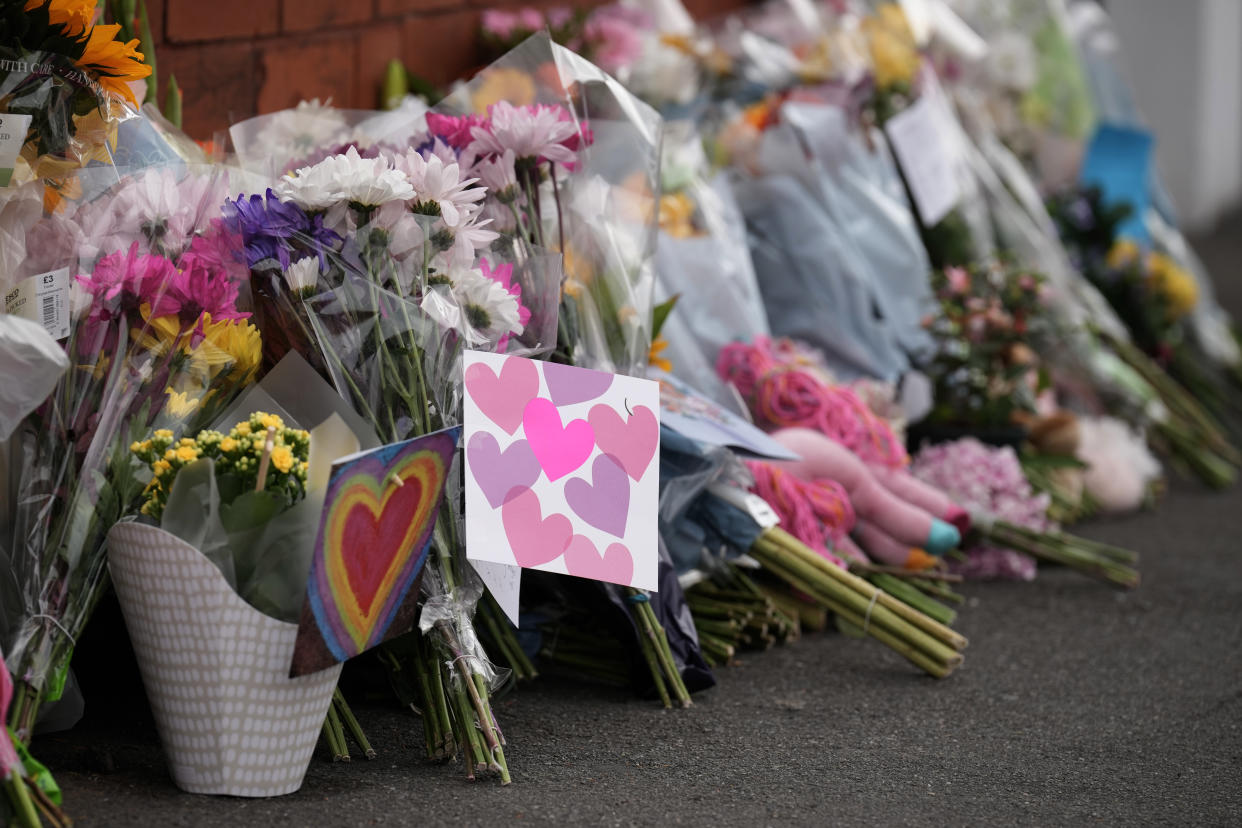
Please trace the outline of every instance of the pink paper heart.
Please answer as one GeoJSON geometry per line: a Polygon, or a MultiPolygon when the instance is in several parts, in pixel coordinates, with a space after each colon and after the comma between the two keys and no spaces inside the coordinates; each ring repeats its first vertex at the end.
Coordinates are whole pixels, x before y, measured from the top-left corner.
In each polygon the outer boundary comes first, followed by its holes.
{"type": "Polygon", "coordinates": [[[502,521],[509,544],[517,564],[524,567],[533,567],[545,564],[557,558],[565,551],[573,536],[573,528],[569,519],[559,514],[552,514],[543,519],[539,498],[531,489],[526,490],[510,499],[502,508],[502,521]]]}
{"type": "Polygon", "coordinates": [[[609,544],[602,558],[591,539],[575,534],[570,541],[564,559],[568,573],[574,576],[620,584],[628,585],[632,582],[634,566],[632,556],[627,547],[620,543],[609,544]]]}
{"type": "Polygon", "coordinates": [[[518,357],[506,359],[498,376],[484,363],[475,363],[466,370],[464,380],[466,390],[480,410],[507,433],[512,435],[521,424],[525,405],[539,393],[539,375],[533,361],[518,357]]]}
{"type": "Polygon", "coordinates": [[[630,501],[630,482],[618,461],[608,455],[601,454],[597,456],[592,466],[592,483],[580,478],[569,479],[565,486],[565,499],[573,511],[588,524],[618,537],[624,537],[630,501]]]}
{"type": "Polygon", "coordinates": [[[595,442],[595,434],[591,425],[585,420],[574,420],[563,426],[560,413],[555,404],[545,398],[535,398],[526,404],[522,420],[526,437],[540,465],[551,482],[570,473],[582,465],[592,452],[595,442]]]}
{"type": "Polygon", "coordinates": [[[659,423],[653,412],[645,406],[636,406],[627,420],[610,406],[601,404],[592,407],[587,418],[595,433],[595,438],[602,452],[616,458],[629,476],[637,481],[642,477],[658,449],[659,437],[659,423]]]}
{"type": "Polygon", "coordinates": [[[543,362],[542,367],[550,398],[558,405],[562,406],[580,403],[592,400],[603,394],[612,385],[615,374],[551,362],[543,362]]]}

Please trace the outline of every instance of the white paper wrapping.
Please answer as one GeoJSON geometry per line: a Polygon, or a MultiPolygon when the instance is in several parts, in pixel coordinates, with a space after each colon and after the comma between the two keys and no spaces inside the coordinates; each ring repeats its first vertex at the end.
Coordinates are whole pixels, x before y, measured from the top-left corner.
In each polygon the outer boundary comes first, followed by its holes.
{"type": "Polygon", "coordinates": [[[298,625],[273,620],[248,605],[231,589],[217,568],[193,547],[159,528],[135,523],[121,523],[109,533],[109,566],[174,781],[186,792],[251,797],[277,796],[298,790],[302,783],[342,667],[293,679],[287,678],[298,625]]]}

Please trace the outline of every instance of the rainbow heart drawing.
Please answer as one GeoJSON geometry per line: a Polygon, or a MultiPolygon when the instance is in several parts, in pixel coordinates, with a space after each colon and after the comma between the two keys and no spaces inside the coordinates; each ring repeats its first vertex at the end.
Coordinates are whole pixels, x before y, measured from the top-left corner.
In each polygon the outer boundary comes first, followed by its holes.
{"type": "Polygon", "coordinates": [[[412,588],[420,576],[443,497],[445,483],[462,430],[453,428],[353,455],[334,464],[326,495],[311,565],[290,675],[298,676],[329,667],[372,648],[393,635],[404,633],[413,622],[418,592],[412,588]]]}

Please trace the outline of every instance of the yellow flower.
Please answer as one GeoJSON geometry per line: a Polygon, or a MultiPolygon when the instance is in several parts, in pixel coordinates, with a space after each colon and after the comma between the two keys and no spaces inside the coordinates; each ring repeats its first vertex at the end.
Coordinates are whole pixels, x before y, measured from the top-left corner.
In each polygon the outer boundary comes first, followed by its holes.
{"type": "Polygon", "coordinates": [[[577,281],[584,286],[590,284],[594,278],[594,269],[589,259],[579,254],[571,244],[566,243],[562,252],[564,273],[571,280],[577,281]]]}
{"type": "Polygon", "coordinates": [[[692,198],[686,192],[682,191],[661,196],[659,204],[659,225],[661,230],[675,238],[687,238],[702,235],[695,227],[693,222],[696,206],[692,198]]]}
{"type": "Polygon", "coordinates": [[[202,326],[203,338],[196,347],[189,349],[196,366],[207,368],[213,379],[223,366],[228,366],[228,378],[233,381],[246,381],[257,369],[261,360],[262,344],[260,333],[255,326],[244,320],[226,320],[212,323],[209,314],[204,313],[202,326]]]}
{"type": "Polygon", "coordinates": [[[290,448],[282,445],[274,448],[270,456],[271,464],[282,473],[288,473],[293,466],[294,462],[294,457],[290,448]]]}
{"type": "Polygon", "coordinates": [[[649,364],[669,373],[673,372],[673,367],[671,362],[668,358],[661,355],[668,346],[669,342],[660,336],[652,342],[649,352],[649,364]]]}
{"type": "Polygon", "coordinates": [[[1118,269],[1137,263],[1140,257],[1140,248],[1133,240],[1127,239],[1117,240],[1107,254],[1106,263],[1109,268],[1118,269]]]}
{"type": "MultiPolygon", "coordinates": [[[[77,37],[85,33],[93,20],[96,9],[96,0],[52,0],[48,5],[48,19],[51,24],[62,26],[66,35],[73,37],[77,37]]],[[[30,11],[43,4],[44,0],[28,0],[24,11],[30,11]]]]}
{"type": "Polygon", "coordinates": [[[866,37],[876,85],[882,90],[898,84],[909,84],[920,69],[921,58],[904,13],[898,4],[888,3],[879,7],[876,16],[863,20],[863,31],[866,37]]]}
{"type": "Polygon", "coordinates": [[[283,420],[277,415],[264,413],[260,413],[258,417],[259,421],[264,429],[270,428],[283,429],[283,420]]]}
{"type": "Polygon", "coordinates": [[[898,3],[887,3],[880,6],[877,10],[877,16],[883,26],[911,44],[914,45],[914,37],[904,10],[898,3]]]}
{"type": "Polygon", "coordinates": [[[1192,277],[1172,259],[1163,254],[1152,252],[1148,258],[1148,285],[1167,302],[1170,315],[1176,320],[1188,314],[1196,306],[1198,299],[1198,289],[1192,277]]]}
{"type": "Polygon", "coordinates": [[[152,468],[156,475],[160,475],[172,469],[169,461],[165,459],[161,459],[152,464],[152,468]]]}
{"type": "MultiPolygon", "coordinates": [[[[177,419],[186,419],[197,410],[201,403],[201,399],[197,397],[191,397],[189,393],[176,391],[171,388],[166,388],[166,393],[168,397],[165,410],[169,415],[177,419]]],[[[187,438],[180,441],[183,446],[188,442],[193,445],[193,441],[187,438]]]]}
{"type": "Polygon", "coordinates": [[[480,75],[478,85],[472,96],[472,103],[477,113],[484,113],[490,105],[502,100],[507,101],[515,106],[521,106],[535,103],[536,91],[534,81],[528,73],[512,67],[496,67],[487,69],[480,75]]]}
{"type": "Polygon", "coordinates": [[[197,459],[199,454],[198,449],[193,446],[183,446],[176,448],[176,458],[186,463],[191,462],[197,459]]]}
{"type": "Polygon", "coordinates": [[[241,422],[234,429],[239,436],[246,437],[251,434],[251,429],[248,422],[241,422]]]}
{"type": "Polygon", "coordinates": [[[125,99],[136,108],[138,104],[127,82],[148,77],[151,73],[151,67],[143,63],[144,55],[136,50],[140,42],[136,39],[123,43],[115,39],[121,28],[119,24],[104,24],[94,26],[90,31],[85,50],[77,63],[91,72],[105,89],[125,99]]]}
{"type": "Polygon", "coordinates": [[[223,452],[233,452],[237,447],[237,441],[231,437],[225,437],[220,443],[220,450],[223,452]]]}

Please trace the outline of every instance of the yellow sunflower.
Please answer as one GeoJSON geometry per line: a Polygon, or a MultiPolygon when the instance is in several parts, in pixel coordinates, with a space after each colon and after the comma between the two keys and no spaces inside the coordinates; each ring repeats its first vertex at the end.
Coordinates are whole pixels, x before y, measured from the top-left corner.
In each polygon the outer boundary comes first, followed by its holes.
{"type": "Polygon", "coordinates": [[[96,76],[101,86],[126,100],[136,108],[138,103],[127,83],[148,77],[152,71],[144,62],[144,55],[136,49],[140,42],[136,39],[123,43],[114,38],[121,28],[119,24],[95,25],[90,31],[85,50],[77,63],[96,76]]]}

